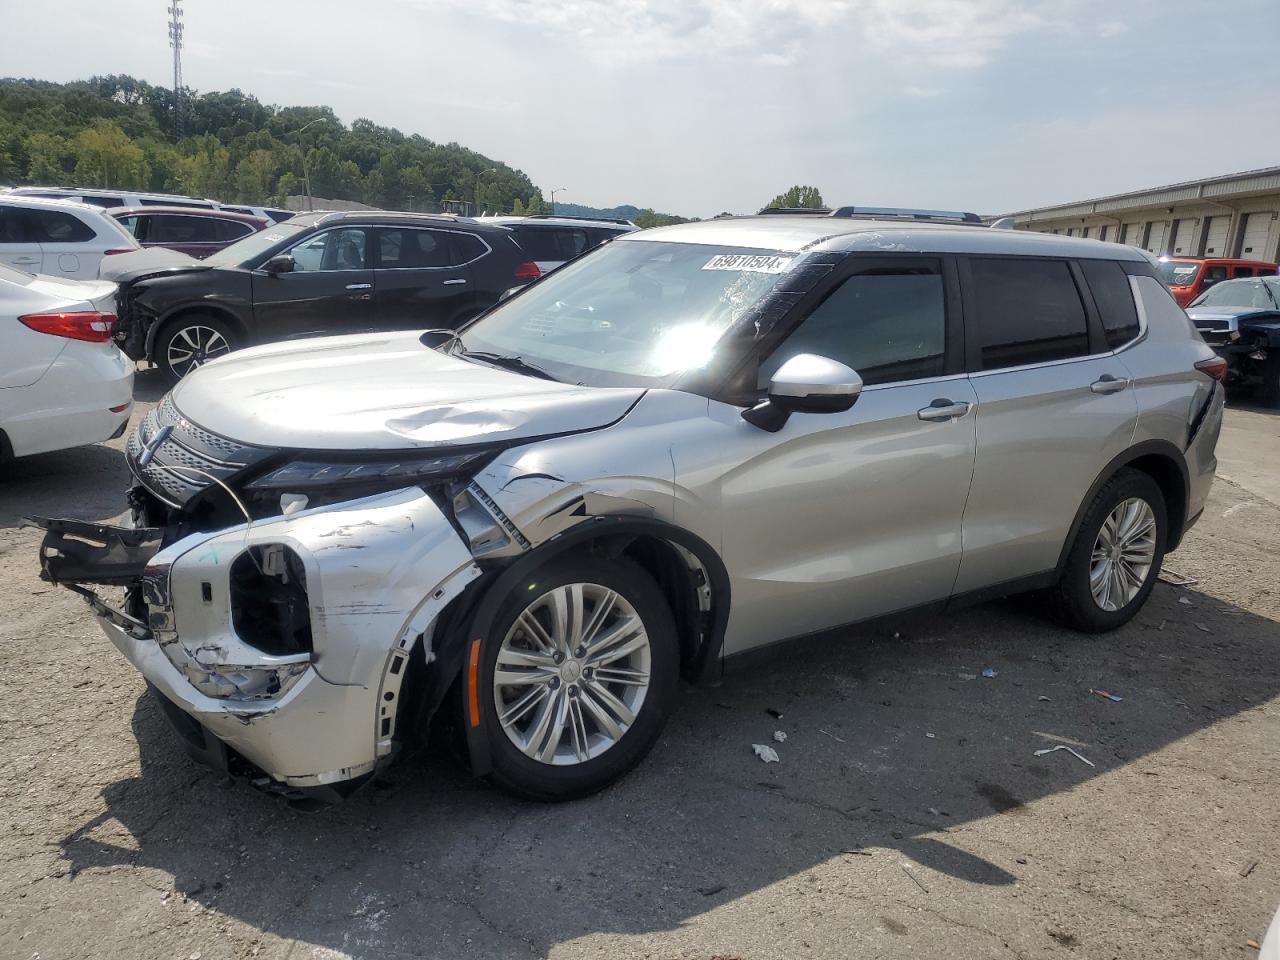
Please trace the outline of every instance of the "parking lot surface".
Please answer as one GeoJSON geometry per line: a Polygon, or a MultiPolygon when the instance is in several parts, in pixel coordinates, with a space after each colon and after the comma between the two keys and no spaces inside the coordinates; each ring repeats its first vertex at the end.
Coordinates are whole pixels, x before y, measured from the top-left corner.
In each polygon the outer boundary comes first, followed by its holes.
{"type": "MultiPolygon", "coordinates": [[[[0,475],[0,958],[454,958],[458,957],[763,958],[932,957],[1251,958],[1280,896],[1280,493],[1280,416],[1231,408],[1219,452],[1222,468],[1205,516],[1166,568],[1198,582],[1184,588],[1160,583],[1143,613],[1117,634],[1095,638],[1061,630],[1038,617],[1034,599],[992,603],[947,616],[919,617],[816,641],[786,659],[685,692],[654,754],[623,782],[588,800],[553,807],[516,801],[472,779],[443,749],[409,758],[343,805],[306,816],[189,762],[126,661],[107,643],[77,596],[39,581],[35,559],[38,532],[18,527],[24,513],[108,519],[119,513],[127,477],[118,442],[15,462],[0,475]],[[752,754],[753,742],[774,745],[781,762],[765,765],[752,754]]],[[[136,389],[145,402],[159,398],[159,385],[144,372],[136,389]]]]}

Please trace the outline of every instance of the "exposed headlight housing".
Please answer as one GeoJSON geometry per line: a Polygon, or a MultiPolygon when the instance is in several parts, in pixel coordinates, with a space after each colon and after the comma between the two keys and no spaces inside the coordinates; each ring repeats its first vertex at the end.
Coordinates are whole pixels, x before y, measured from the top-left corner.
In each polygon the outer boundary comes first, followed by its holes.
{"type": "Polygon", "coordinates": [[[278,468],[248,483],[246,488],[253,491],[302,491],[341,486],[371,485],[385,488],[395,483],[412,484],[427,480],[438,480],[465,475],[493,454],[492,450],[424,457],[326,461],[315,459],[300,459],[278,468]]]}

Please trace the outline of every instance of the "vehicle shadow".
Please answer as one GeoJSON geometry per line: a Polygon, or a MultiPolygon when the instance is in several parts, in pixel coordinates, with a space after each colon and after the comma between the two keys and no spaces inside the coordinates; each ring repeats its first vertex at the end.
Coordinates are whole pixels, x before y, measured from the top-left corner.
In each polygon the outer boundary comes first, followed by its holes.
{"type": "Polygon", "coordinates": [[[1280,694],[1280,625],[1205,595],[1160,584],[1143,613],[1123,630],[1102,639],[1061,630],[1032,615],[1025,603],[1007,602],[819,641],[787,658],[702,689],[687,688],[656,751],[634,774],[597,796],[562,806],[519,802],[489,788],[440,755],[408,760],[342,805],[308,817],[191,765],[148,697],[138,699],[132,724],[141,750],[141,773],[105,787],[106,810],[61,841],[74,873],[125,864],[167,872],[187,899],[272,934],[362,957],[528,956],[594,932],[630,934],[675,930],[694,917],[842,856],[866,877],[843,897],[917,907],[897,911],[905,921],[929,905],[928,889],[954,878],[979,890],[1024,885],[1040,851],[1029,851],[1044,828],[1072,830],[1034,804],[1132,764],[1158,778],[1156,751],[1280,694]],[[956,829],[990,817],[1012,818],[997,853],[979,857],[956,829]],[[99,823],[117,819],[131,835],[126,846],[95,839],[99,823]],[[752,743],[773,745],[782,762],[765,764],[752,755],[752,743]],[[1035,756],[1058,742],[1074,746],[1094,767],[1063,751],[1035,756]],[[1092,686],[1124,695],[1119,703],[1089,693],[1092,686]]]}

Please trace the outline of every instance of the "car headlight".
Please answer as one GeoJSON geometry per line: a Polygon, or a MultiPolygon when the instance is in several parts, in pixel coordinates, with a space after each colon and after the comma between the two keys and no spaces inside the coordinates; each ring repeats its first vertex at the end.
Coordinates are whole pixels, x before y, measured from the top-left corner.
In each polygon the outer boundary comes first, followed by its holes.
{"type": "Polygon", "coordinates": [[[494,454],[493,450],[424,457],[413,457],[352,461],[331,461],[304,459],[293,461],[249,482],[246,486],[251,491],[304,491],[337,487],[374,486],[386,488],[396,484],[408,485],[428,480],[437,480],[463,476],[494,454]]]}

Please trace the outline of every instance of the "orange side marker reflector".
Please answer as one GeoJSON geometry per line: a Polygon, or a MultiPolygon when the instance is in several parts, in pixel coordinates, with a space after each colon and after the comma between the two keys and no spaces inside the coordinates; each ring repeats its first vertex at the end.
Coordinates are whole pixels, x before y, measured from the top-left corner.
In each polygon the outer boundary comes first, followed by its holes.
{"type": "Polygon", "coordinates": [[[468,693],[468,709],[470,727],[480,727],[480,717],[478,687],[478,674],[481,639],[475,639],[472,643],[469,657],[467,689],[468,693]]]}

